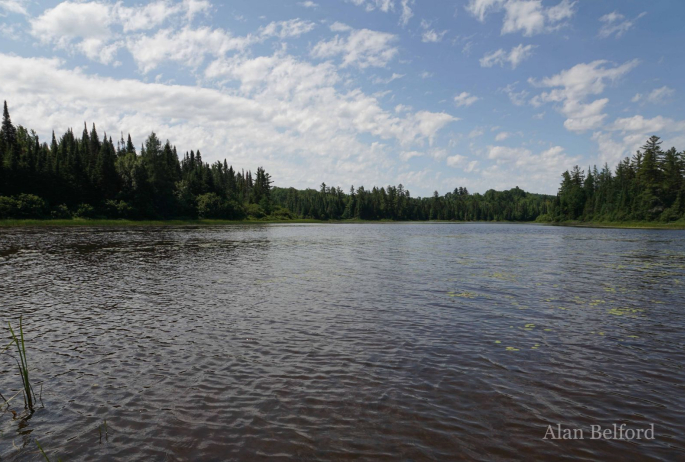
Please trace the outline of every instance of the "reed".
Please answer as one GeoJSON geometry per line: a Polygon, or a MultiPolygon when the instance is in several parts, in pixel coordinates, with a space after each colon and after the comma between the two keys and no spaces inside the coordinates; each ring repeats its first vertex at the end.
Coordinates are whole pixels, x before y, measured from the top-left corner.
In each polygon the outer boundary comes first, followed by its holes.
{"type": "Polygon", "coordinates": [[[8,322],[9,329],[13,339],[13,343],[16,345],[19,357],[19,360],[14,359],[17,363],[22,381],[25,407],[32,411],[37,400],[29,379],[29,372],[24,337],[22,321],[22,317],[20,315],[19,330],[19,338],[17,336],[12,328],[11,323],[8,322]]]}
{"type": "MultiPolygon", "coordinates": [[[[47,462],[50,462],[50,460],[48,456],[45,452],[37,439],[35,441],[41,453],[47,462]]],[[[61,459],[57,458],[57,462],[61,462],[61,459]]]]}

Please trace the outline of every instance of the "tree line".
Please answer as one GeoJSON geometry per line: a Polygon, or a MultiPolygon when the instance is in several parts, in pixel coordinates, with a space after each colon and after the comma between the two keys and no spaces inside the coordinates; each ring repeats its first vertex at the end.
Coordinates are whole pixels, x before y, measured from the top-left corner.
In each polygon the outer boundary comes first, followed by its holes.
{"type": "MultiPolygon", "coordinates": [[[[225,162],[205,163],[199,150],[187,152],[180,159],[176,148],[167,141],[163,144],[154,132],[147,138],[138,151],[129,136],[124,140],[123,133],[116,143],[104,133],[101,139],[93,123],[90,132],[85,125],[80,139],[70,128],[58,140],[53,131],[51,143],[41,142],[35,131],[13,125],[5,101],[0,137],[0,218],[111,218],[144,219],[197,218],[243,219],[249,216],[259,218],[275,212],[271,197],[271,176],[260,167],[254,175],[251,171],[236,171],[225,162]]],[[[287,211],[276,211],[288,217],[287,211]]]]}
{"type": "Polygon", "coordinates": [[[41,142],[36,132],[13,124],[5,101],[0,132],[0,218],[71,218],[156,219],[257,219],[267,217],[281,219],[307,218],[323,220],[357,219],[368,220],[454,220],[464,221],[675,220],[682,218],[685,201],[685,155],[674,150],[661,151],[659,137],[654,137],[631,159],[624,159],[612,174],[607,165],[599,172],[596,167],[586,173],[576,166],[571,172],[564,172],[557,196],[528,193],[517,187],[506,191],[489,190],[484,194],[472,194],[463,186],[441,196],[437,191],[430,197],[413,197],[403,185],[371,188],[351,187],[348,192],[322,184],[318,190],[273,187],[271,176],[260,166],[255,172],[235,169],[226,162],[205,163],[199,150],[186,152],[181,157],[170,141],[163,142],[152,132],[138,150],[129,135],[116,141],[104,134],[100,138],[94,123],[89,130],[85,123],[80,138],[70,128],[58,139],[53,132],[50,142],[41,142]]]}
{"type": "Polygon", "coordinates": [[[551,213],[542,217],[541,220],[556,221],[578,220],[583,221],[653,221],[670,222],[685,218],[685,152],[678,152],[674,147],[664,151],[661,147],[662,142],[659,137],[653,136],[631,157],[627,157],[620,162],[613,173],[606,163],[600,171],[596,166],[585,171],[576,166],[570,171],[562,173],[562,182],[551,213]]]}

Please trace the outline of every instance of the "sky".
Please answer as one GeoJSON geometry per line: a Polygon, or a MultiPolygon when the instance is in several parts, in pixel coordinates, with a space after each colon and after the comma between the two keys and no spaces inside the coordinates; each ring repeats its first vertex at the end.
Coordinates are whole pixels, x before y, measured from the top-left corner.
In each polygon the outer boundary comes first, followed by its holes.
{"type": "Polygon", "coordinates": [[[575,166],[614,165],[640,147],[650,134],[662,137],[665,147],[685,148],[684,93],[685,2],[678,0],[422,0],[166,0],[150,2],[0,0],[0,99],[7,100],[13,122],[35,130],[43,141],[72,127],[79,136],[84,122],[116,140],[129,133],[138,147],[152,131],[176,145],[180,153],[199,148],[205,161],[228,160],[236,169],[266,168],[278,187],[365,186],[403,185],[415,196],[443,194],[461,186],[473,192],[519,187],[532,192],[556,194],[562,172],[575,166]]]}

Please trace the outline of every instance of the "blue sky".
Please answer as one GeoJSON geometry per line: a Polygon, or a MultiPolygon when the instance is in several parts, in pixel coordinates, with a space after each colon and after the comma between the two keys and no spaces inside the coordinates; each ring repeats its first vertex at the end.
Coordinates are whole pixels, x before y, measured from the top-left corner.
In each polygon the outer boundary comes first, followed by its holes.
{"type": "Polygon", "coordinates": [[[317,187],[321,182],[342,187],[402,184],[415,196],[448,192],[461,185],[474,192],[518,186],[533,192],[556,193],[561,172],[575,165],[614,164],[626,155],[631,155],[651,133],[663,137],[665,145],[685,149],[685,121],[682,116],[684,63],[683,56],[685,1],[497,0],[422,1],[418,0],[238,0],[234,1],[174,0],[143,3],[92,1],[75,2],[0,0],[0,99],[7,99],[14,122],[36,129],[43,140],[72,126],[80,133],[84,120],[117,139],[122,129],[139,145],[152,130],[182,150],[200,149],[206,162],[225,158],[237,168],[266,167],[278,186],[317,187]]]}

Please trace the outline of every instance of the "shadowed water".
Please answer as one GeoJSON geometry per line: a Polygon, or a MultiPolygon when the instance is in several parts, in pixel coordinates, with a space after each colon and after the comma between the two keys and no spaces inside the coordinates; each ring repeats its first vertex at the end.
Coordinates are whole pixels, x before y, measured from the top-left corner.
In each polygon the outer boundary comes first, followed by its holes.
{"type": "MultiPolygon", "coordinates": [[[[0,321],[16,324],[23,313],[28,359],[36,390],[42,381],[44,406],[27,419],[0,411],[0,460],[39,461],[35,439],[51,454],[65,460],[348,460],[685,460],[685,310],[685,231],[587,229],[495,224],[366,224],[362,225],[277,225],[100,229],[74,228],[0,229],[0,321]],[[615,423],[639,429],[655,424],[654,441],[590,440],[590,425],[609,427],[615,423]],[[543,440],[548,424],[585,429],[585,441],[543,440]],[[98,428],[106,418],[109,431],[101,437],[98,428]]],[[[21,388],[12,357],[0,355],[0,391],[7,397],[21,388]]],[[[10,340],[6,329],[1,327],[3,348],[10,340]]]]}

